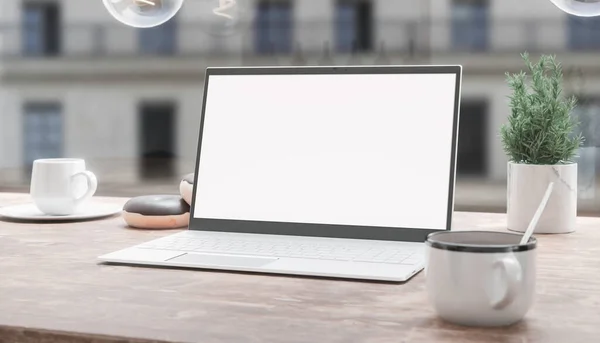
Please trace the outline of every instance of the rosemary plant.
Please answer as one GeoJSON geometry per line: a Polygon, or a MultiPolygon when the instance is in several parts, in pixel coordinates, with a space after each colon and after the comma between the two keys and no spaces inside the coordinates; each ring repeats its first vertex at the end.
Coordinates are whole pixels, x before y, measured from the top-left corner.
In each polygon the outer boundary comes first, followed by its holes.
{"type": "Polygon", "coordinates": [[[525,63],[528,73],[522,71],[517,74],[506,73],[507,81],[512,93],[509,97],[511,111],[508,117],[508,122],[502,126],[500,133],[504,151],[512,162],[525,164],[548,165],[571,163],[575,157],[584,140],[582,134],[576,134],[578,122],[573,114],[577,101],[575,97],[565,97],[562,93],[563,72],[561,64],[557,62],[555,56],[542,55],[536,64],[531,61],[528,54],[524,52],[521,56],[525,63]]]}

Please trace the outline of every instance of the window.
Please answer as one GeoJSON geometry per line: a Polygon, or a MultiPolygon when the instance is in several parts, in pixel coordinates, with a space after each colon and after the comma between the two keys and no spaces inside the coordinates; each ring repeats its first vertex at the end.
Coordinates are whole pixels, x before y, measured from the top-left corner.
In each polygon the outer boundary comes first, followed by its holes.
{"type": "Polygon", "coordinates": [[[336,47],[339,52],[355,52],[368,51],[372,49],[372,7],[370,2],[363,1],[341,0],[336,5],[335,21],[336,37],[336,47]]]}
{"type": "Polygon", "coordinates": [[[55,55],[60,52],[60,13],[58,4],[50,2],[45,2],[41,3],[25,3],[22,15],[22,26],[23,24],[22,36],[23,54],[33,56],[44,56],[55,55]]]}
{"type": "Polygon", "coordinates": [[[600,49],[600,18],[594,17],[577,17],[569,15],[567,20],[568,24],[568,44],[570,49],[575,50],[585,50],[600,49]]]}
{"type": "Polygon", "coordinates": [[[141,29],[139,31],[138,39],[139,49],[142,54],[165,55],[171,55],[175,53],[177,49],[178,30],[176,17],[159,26],[141,29]]]}
{"type": "Polygon", "coordinates": [[[576,160],[578,164],[578,197],[581,199],[594,199],[596,195],[596,189],[597,161],[600,154],[600,98],[596,97],[589,97],[578,95],[578,104],[574,111],[576,117],[580,123],[579,127],[579,131],[583,136],[585,140],[582,147],[578,150],[576,160]]]}
{"type": "Polygon", "coordinates": [[[574,111],[575,116],[579,122],[579,133],[581,133],[585,139],[582,147],[600,147],[600,98],[582,96],[578,94],[577,99],[577,105],[574,111]]]}
{"type": "Polygon", "coordinates": [[[148,102],[141,105],[139,109],[139,140],[140,144],[139,151],[139,165],[140,175],[142,179],[167,179],[175,176],[175,139],[176,135],[175,128],[175,122],[176,108],[174,104],[170,103],[160,103],[148,102]]]}
{"type": "Polygon", "coordinates": [[[478,177],[483,177],[487,176],[487,155],[488,157],[487,145],[489,138],[487,134],[487,127],[488,107],[485,101],[473,100],[462,100],[459,126],[459,133],[457,159],[457,173],[459,176],[478,177]]]}
{"type": "Polygon", "coordinates": [[[27,171],[30,172],[34,160],[44,158],[55,158],[62,157],[63,153],[63,121],[61,105],[53,103],[29,103],[24,106],[23,126],[23,138],[24,164],[27,171]]]}
{"type": "Polygon", "coordinates": [[[265,54],[290,53],[292,49],[292,7],[290,3],[286,1],[262,1],[258,3],[255,25],[255,44],[256,52],[260,54],[265,54]]]}
{"type": "Polygon", "coordinates": [[[488,26],[489,4],[487,0],[454,0],[452,8],[452,44],[455,49],[464,50],[472,50],[477,51],[486,50],[488,46],[488,26]]]}

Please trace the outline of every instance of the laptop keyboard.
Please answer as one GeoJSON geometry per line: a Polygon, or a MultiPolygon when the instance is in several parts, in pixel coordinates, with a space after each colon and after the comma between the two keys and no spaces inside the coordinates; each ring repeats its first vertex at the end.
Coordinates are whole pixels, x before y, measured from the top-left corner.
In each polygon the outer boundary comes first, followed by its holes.
{"type": "Polygon", "coordinates": [[[412,265],[422,261],[422,255],[417,253],[419,249],[408,247],[392,247],[388,245],[361,243],[362,244],[326,243],[267,238],[238,238],[230,237],[200,236],[192,237],[184,235],[172,235],[137,246],[137,248],[148,249],[169,250],[185,252],[210,253],[233,255],[243,255],[300,258],[327,260],[400,264],[412,265]]]}

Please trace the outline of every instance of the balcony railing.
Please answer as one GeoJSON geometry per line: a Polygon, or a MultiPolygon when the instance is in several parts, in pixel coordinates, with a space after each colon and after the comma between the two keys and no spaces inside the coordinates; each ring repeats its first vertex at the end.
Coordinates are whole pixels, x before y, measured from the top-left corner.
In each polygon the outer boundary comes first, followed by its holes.
{"type": "Polygon", "coordinates": [[[528,51],[533,52],[600,51],[600,26],[577,25],[565,20],[523,20],[478,22],[457,22],[450,19],[431,23],[420,21],[377,21],[368,31],[371,35],[360,35],[360,28],[341,32],[337,28],[349,26],[326,21],[285,23],[280,27],[259,28],[247,22],[232,28],[217,28],[199,23],[180,23],[149,29],[136,29],[116,24],[70,24],[59,28],[54,32],[21,26],[0,26],[1,46],[0,54],[4,57],[32,58],[67,57],[131,57],[147,55],[170,56],[200,56],[285,55],[302,54],[323,56],[349,53],[400,54],[414,55],[465,52],[487,54],[528,51]]]}

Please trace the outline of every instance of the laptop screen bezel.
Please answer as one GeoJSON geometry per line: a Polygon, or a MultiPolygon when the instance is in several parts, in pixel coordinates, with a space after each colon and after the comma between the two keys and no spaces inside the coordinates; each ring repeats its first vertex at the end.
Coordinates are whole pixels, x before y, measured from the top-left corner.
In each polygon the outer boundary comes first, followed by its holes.
{"type": "MultiPolygon", "coordinates": [[[[428,234],[441,231],[451,230],[454,207],[454,192],[456,176],[456,168],[459,114],[460,110],[462,66],[458,65],[449,65],[445,66],[358,66],[336,67],[238,67],[206,68],[201,119],[199,133],[189,224],[189,230],[243,233],[322,237],[356,239],[420,242],[424,242],[428,234]],[[447,220],[445,228],[418,229],[414,228],[340,225],[305,223],[277,222],[204,218],[195,218],[195,203],[199,173],[205,113],[210,76],[225,75],[312,75],[332,74],[348,75],[355,74],[452,74],[456,76],[451,158],[449,173],[449,188],[448,197],[447,220]]],[[[399,211],[411,209],[398,208],[399,211]]]]}

